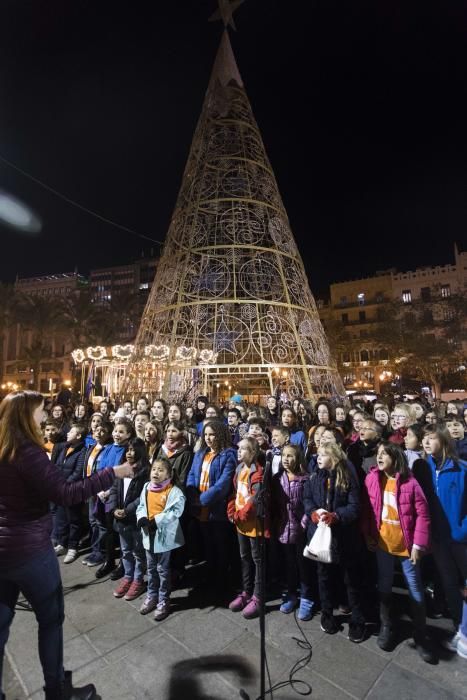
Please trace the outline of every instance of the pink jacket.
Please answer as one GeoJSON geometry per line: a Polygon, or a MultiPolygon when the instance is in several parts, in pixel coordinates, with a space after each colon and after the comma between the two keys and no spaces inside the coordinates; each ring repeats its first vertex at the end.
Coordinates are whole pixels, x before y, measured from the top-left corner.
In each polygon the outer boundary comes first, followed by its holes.
{"type": "MultiPolygon", "coordinates": [[[[428,549],[430,541],[430,519],[428,505],[424,494],[416,479],[411,474],[406,481],[400,482],[400,475],[396,474],[396,500],[400,523],[407,549],[410,553],[414,544],[420,548],[428,549]]],[[[365,537],[370,537],[376,542],[378,541],[382,512],[382,487],[381,483],[383,472],[374,466],[366,477],[362,501],[362,513],[361,520],[362,530],[365,537]]]]}

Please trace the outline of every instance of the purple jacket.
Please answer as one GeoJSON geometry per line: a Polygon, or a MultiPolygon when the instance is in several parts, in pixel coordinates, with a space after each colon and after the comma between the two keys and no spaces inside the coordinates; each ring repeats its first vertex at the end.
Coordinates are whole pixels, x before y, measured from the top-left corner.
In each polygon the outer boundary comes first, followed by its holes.
{"type": "Polygon", "coordinates": [[[44,449],[30,442],[25,442],[12,463],[0,463],[1,482],[0,495],[0,567],[20,563],[29,557],[49,548],[51,544],[52,519],[49,510],[49,502],[67,506],[81,503],[102,490],[107,490],[113,483],[115,476],[112,469],[105,469],[84,480],[67,483],[60,468],[51,463],[44,449]]]}
{"type": "MultiPolygon", "coordinates": [[[[407,549],[410,554],[413,544],[426,550],[430,543],[430,520],[428,504],[421,488],[416,479],[410,474],[409,478],[401,483],[399,474],[396,474],[396,501],[400,523],[407,549]]],[[[373,467],[365,479],[365,486],[363,494],[362,525],[362,531],[366,537],[370,537],[378,543],[382,512],[382,486],[381,482],[383,473],[377,467],[373,467]]]]}
{"type": "Polygon", "coordinates": [[[304,486],[309,477],[306,475],[298,476],[294,481],[289,481],[286,471],[282,468],[274,476],[272,482],[271,522],[274,528],[274,533],[281,543],[286,544],[294,544],[305,536],[301,523],[304,513],[304,505],[303,498],[304,486]]]}

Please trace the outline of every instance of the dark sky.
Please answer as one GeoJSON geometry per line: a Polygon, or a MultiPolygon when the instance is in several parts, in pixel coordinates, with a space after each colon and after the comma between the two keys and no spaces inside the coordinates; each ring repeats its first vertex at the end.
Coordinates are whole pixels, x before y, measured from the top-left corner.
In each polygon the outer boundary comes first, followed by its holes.
{"type": "MultiPolygon", "coordinates": [[[[405,0],[247,0],[235,14],[238,31],[231,36],[234,51],[315,295],[324,293],[329,282],[363,276],[379,269],[451,262],[455,240],[465,248],[467,225],[467,6],[464,1],[412,2],[405,0]]],[[[222,28],[205,20],[216,7],[214,0],[167,0],[163,2],[104,0],[3,0],[0,7],[0,154],[81,204],[138,232],[162,240],[166,234],[222,28]]],[[[37,237],[16,234],[1,225],[0,280],[12,280],[17,272],[23,275],[120,264],[138,256],[149,243],[105,224],[72,207],[0,162],[0,186],[30,204],[44,220],[43,232],[37,237]]]]}

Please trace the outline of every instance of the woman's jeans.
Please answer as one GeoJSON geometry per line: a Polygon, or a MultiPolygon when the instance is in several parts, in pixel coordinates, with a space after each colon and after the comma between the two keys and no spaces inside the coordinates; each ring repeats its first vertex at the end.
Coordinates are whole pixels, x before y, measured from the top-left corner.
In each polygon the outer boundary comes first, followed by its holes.
{"type": "Polygon", "coordinates": [[[4,565],[0,566],[0,688],[1,684],[4,651],[9,635],[9,630],[15,614],[15,609],[20,593],[24,595],[34,611],[39,627],[38,632],[39,654],[44,676],[45,685],[49,690],[56,687],[64,680],[63,659],[63,635],[64,605],[62,585],[58,561],[52,546],[31,557],[25,561],[9,566],[4,565]]]}
{"type": "Polygon", "coordinates": [[[124,526],[120,524],[118,530],[120,538],[121,558],[124,570],[124,576],[133,581],[143,582],[144,575],[146,567],[146,562],[145,551],[142,544],[142,539],[141,530],[134,525],[126,525],[124,526]]]}
{"type": "Polygon", "coordinates": [[[403,573],[409,592],[410,598],[419,604],[424,603],[424,590],[420,570],[420,564],[414,565],[408,557],[404,557],[393,555],[383,550],[378,547],[376,551],[378,570],[378,589],[381,594],[391,594],[392,590],[394,573],[394,566],[396,559],[400,561],[403,573]]]}

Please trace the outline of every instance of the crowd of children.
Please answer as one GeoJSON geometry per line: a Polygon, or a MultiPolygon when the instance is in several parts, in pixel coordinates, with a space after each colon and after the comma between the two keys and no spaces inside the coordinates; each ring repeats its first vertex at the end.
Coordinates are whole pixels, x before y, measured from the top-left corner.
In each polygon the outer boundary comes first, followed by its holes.
{"type": "Polygon", "coordinates": [[[307,621],[320,609],[322,631],[334,635],[341,627],[335,610],[348,617],[348,638],[357,644],[366,638],[369,623],[379,623],[378,646],[389,652],[397,641],[392,591],[395,566],[399,565],[407,587],[413,624],[413,643],[425,662],[436,662],[436,650],[426,631],[426,602],[432,616],[448,615],[453,621],[453,635],[444,641],[447,648],[467,659],[467,468],[466,410],[458,401],[433,409],[422,401],[357,403],[350,407],[323,399],[314,404],[299,399],[283,405],[272,395],[264,407],[232,402],[219,408],[201,395],[191,407],[156,399],[151,404],[146,397],[114,407],[106,399],[96,406],[80,403],[72,407],[53,405],[43,426],[44,448],[69,482],[87,478],[104,467],[127,463],[133,465],[133,477],[117,481],[83,506],[50,505],[54,520],[53,545],[65,564],[73,563],[86,536],[89,553],[81,559],[100,578],[108,576],[118,582],[112,595],[129,601],[143,596],[140,612],[162,620],[170,613],[170,592],[193,561],[206,561],[200,583],[204,595],[251,619],[260,613],[260,541],[266,541],[267,586],[281,584],[284,595],[280,611],[286,615],[297,609],[298,620],[307,621]],[[317,531],[327,525],[332,534],[328,562],[311,558],[308,546],[317,531]]]}

